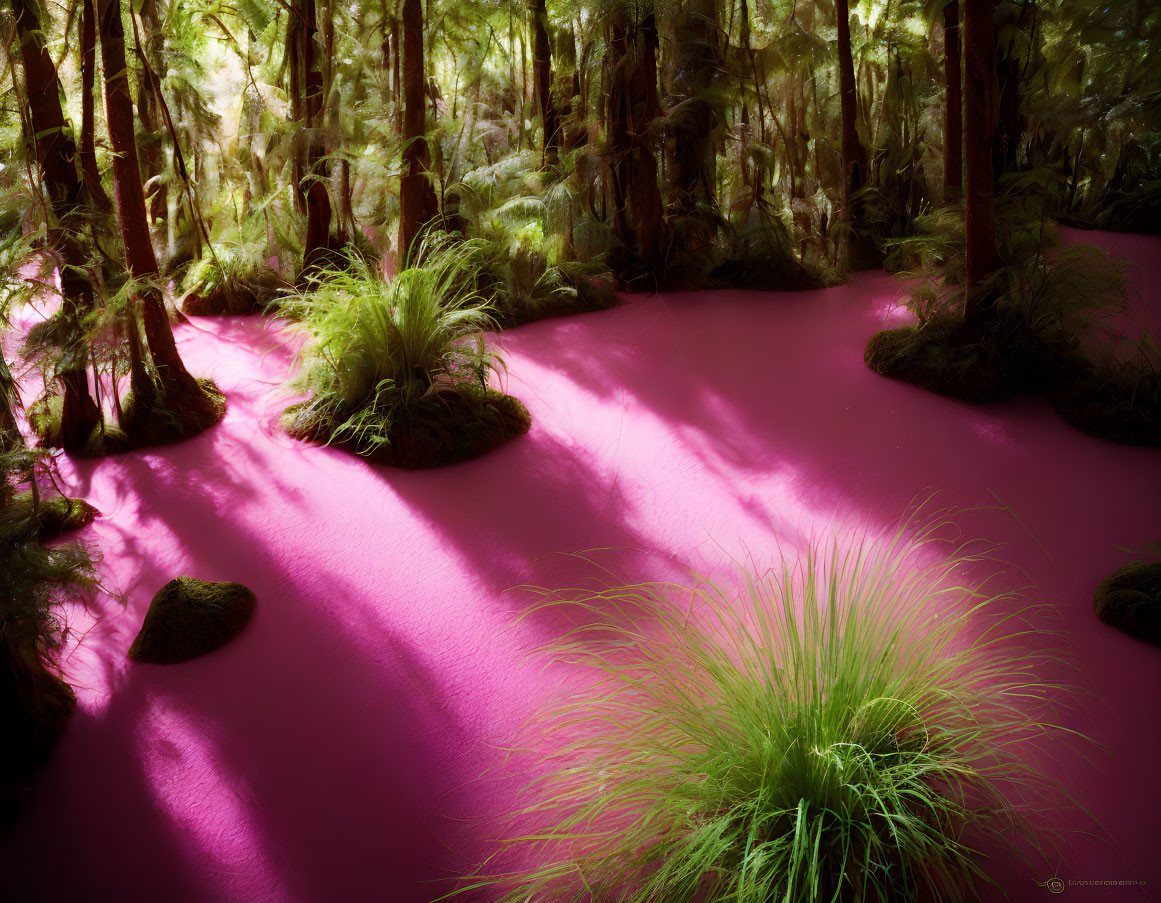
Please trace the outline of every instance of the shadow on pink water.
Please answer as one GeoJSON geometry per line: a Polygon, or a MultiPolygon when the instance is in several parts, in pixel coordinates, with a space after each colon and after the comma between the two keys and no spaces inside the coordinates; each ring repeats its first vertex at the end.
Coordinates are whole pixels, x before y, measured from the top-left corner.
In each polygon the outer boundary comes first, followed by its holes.
{"type": "MultiPolygon", "coordinates": [[[[338,451],[294,442],[277,429],[285,379],[301,340],[257,318],[200,319],[177,331],[182,354],[193,371],[216,379],[231,404],[223,424],[190,442],[95,462],[64,462],[69,484],[104,513],[87,534],[103,550],[102,578],[126,597],[69,613],[79,641],[67,655],[81,705],[57,757],[37,781],[34,811],[0,846],[0,898],[20,900],[431,900],[449,887],[444,880],[488,853],[489,825],[464,818],[509,805],[514,777],[499,748],[539,701],[578,675],[526,659],[563,624],[542,612],[517,620],[536,600],[517,585],[575,586],[611,579],[659,579],[695,570],[728,579],[738,558],[775,566],[781,553],[843,525],[878,529],[895,523],[916,497],[938,489],[937,504],[960,507],[963,533],[1002,543],[1003,582],[1034,585],[1069,631],[1087,695],[1069,721],[1107,746],[1089,765],[1067,753],[1056,766],[1082,803],[1104,824],[1112,841],[1078,842],[1059,867],[1061,879],[1160,879],[1150,842],[1161,830],[1151,779],[1161,726],[1161,701],[1142,690],[1161,681],[1161,657],[1095,621],[1090,608],[1094,584],[1161,532],[1161,461],[1156,450],[1117,447],[1076,433],[1035,398],[989,407],[966,406],[879,378],[861,364],[864,341],[891,318],[897,283],[868,273],[849,286],[816,293],[721,293],[638,298],[613,311],[532,325],[503,334],[508,389],[526,402],[535,420],[530,434],[476,461],[434,472],[392,472],[338,451]],[[174,668],[131,664],[123,657],[154,591],[177,574],[245,582],[259,595],[258,613],[242,637],[208,657],[174,668]]],[[[998,868],[1013,900],[1031,897],[1041,876],[1011,863],[998,868]]],[[[1096,235],[1128,247],[1154,269],[1161,241],[1096,235]]],[[[1126,899],[1124,889],[1083,888],[1086,900],[1126,899]]],[[[1145,303],[1158,310],[1157,280],[1143,279],[1145,303]]],[[[1086,823],[1062,810],[1064,827],[1086,823]]]]}

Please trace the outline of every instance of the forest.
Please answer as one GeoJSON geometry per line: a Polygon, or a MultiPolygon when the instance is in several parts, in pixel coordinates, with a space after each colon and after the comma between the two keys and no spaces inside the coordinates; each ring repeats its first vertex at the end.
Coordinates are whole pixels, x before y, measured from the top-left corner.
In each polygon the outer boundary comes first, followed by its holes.
{"type": "Polygon", "coordinates": [[[1161,416],[1161,6],[1150,0],[108,0],[3,0],[0,141],[0,901],[543,901],[867,903],[1019,900],[1070,891],[1089,900],[1143,899],[1161,883],[1155,753],[1161,734],[1161,416]]]}

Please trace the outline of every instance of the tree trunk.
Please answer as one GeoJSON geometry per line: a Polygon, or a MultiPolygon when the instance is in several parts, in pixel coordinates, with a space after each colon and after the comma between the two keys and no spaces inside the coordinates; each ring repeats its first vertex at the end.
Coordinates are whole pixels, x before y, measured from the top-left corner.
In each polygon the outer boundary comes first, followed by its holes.
{"type": "MultiPolygon", "coordinates": [[[[143,178],[147,182],[163,175],[163,147],[165,130],[158,102],[161,87],[156,73],[161,71],[164,37],[159,19],[156,0],[142,0],[140,11],[143,47],[137,48],[142,57],[138,78],[138,117],[145,139],[138,149],[143,178]]],[[[149,205],[150,225],[168,216],[167,188],[159,177],[149,205]]]]}
{"type": "Polygon", "coordinates": [[[542,153],[544,162],[554,162],[559,146],[559,137],[557,133],[557,117],[551,94],[552,76],[550,45],[547,29],[546,0],[529,0],[530,23],[533,39],[533,77],[537,114],[541,117],[543,132],[542,153]]]}
{"type": "Polygon", "coordinates": [[[400,188],[400,217],[397,272],[406,265],[415,239],[421,228],[438,213],[437,199],[427,174],[430,157],[425,135],[425,81],[423,24],[420,0],[403,0],[402,26],[404,98],[403,121],[403,171],[400,188]]]}
{"type": "MultiPolygon", "coordinates": [[[[136,279],[144,280],[139,293],[146,341],[168,408],[192,412],[205,406],[208,400],[179,357],[162,298],[159,272],[150,236],[134,131],[133,105],[128,82],[123,24],[119,0],[98,0],[98,14],[103,68],[105,77],[105,102],[109,136],[114,154],[113,166],[115,193],[129,273],[136,279]]],[[[148,380],[136,379],[133,387],[137,402],[148,404],[155,393],[148,380]]]]}
{"type": "Polygon", "coordinates": [[[96,28],[94,0],[82,0],[81,43],[82,118],[79,158],[85,185],[95,206],[102,211],[110,211],[113,203],[104,190],[95,154],[95,96],[96,50],[96,28]]]}
{"type": "Polygon", "coordinates": [[[670,88],[674,104],[682,104],[683,110],[674,120],[671,145],[671,181],[676,192],[679,209],[688,212],[699,199],[712,199],[715,181],[716,121],[714,105],[711,95],[717,75],[722,66],[717,0],[694,0],[681,5],[675,21],[673,58],[670,68],[670,88]]]}
{"type": "Polygon", "coordinates": [[[64,388],[59,440],[63,447],[71,449],[80,447],[100,421],[100,412],[89,393],[86,363],[87,354],[80,320],[92,309],[94,303],[92,286],[84,274],[85,256],[72,231],[83,224],[82,185],[76,169],[76,146],[65,121],[60,99],[63,93],[56,70],[46,48],[44,35],[33,11],[24,0],[12,0],[25,75],[29,116],[35,133],[36,154],[58,225],[52,229],[53,241],[62,251],[63,263],[60,269],[62,292],[62,310],[67,346],[62,348],[61,378],[64,388]]]}
{"type": "Polygon", "coordinates": [[[944,202],[962,194],[963,180],[963,155],[960,29],[959,22],[959,0],[951,0],[944,9],[945,80],[946,84],[944,146],[944,202]]]}
{"type": "Polygon", "coordinates": [[[857,131],[857,93],[854,72],[849,20],[848,0],[836,0],[836,10],[838,31],[837,38],[839,69],[841,116],[841,150],[844,173],[844,204],[850,207],[852,195],[866,184],[867,168],[866,156],[857,131]]]}
{"type": "Polygon", "coordinates": [[[317,24],[315,0],[297,0],[290,26],[293,30],[294,52],[298,58],[297,72],[298,79],[291,89],[300,95],[301,122],[307,136],[306,183],[302,189],[306,200],[307,228],[304,249],[303,269],[308,272],[318,265],[329,247],[330,227],[332,217],[330,199],[326,184],[328,169],[326,162],[326,139],[324,127],[324,84],[322,74],[316,60],[317,24]]]}
{"type": "Polygon", "coordinates": [[[968,131],[965,137],[966,187],[966,296],[964,317],[965,327],[974,331],[987,322],[991,301],[980,285],[995,268],[996,260],[992,151],[995,122],[994,83],[996,78],[994,36],[994,0],[964,0],[965,102],[965,117],[968,131]]]}

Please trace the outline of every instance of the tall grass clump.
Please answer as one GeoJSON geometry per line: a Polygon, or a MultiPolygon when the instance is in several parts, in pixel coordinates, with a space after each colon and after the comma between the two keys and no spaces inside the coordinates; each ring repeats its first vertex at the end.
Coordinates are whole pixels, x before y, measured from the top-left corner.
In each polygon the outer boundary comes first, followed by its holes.
{"type": "Polygon", "coordinates": [[[898,537],[889,542],[810,550],[797,565],[744,576],[736,593],[715,585],[641,585],[575,596],[550,594],[544,604],[582,624],[548,650],[555,659],[591,670],[592,686],[551,704],[532,721],[533,747],[545,757],[543,769],[524,790],[530,803],[512,815],[501,850],[457,893],[495,887],[506,901],[621,901],[627,903],[815,901],[968,901],[987,878],[980,844],[1022,838],[1036,846],[1024,808],[1052,786],[1034,767],[1042,743],[1059,732],[1046,718],[1056,693],[1043,676],[1054,655],[1040,649],[1020,603],[961,585],[956,576],[971,562],[967,554],[932,564],[921,548],[898,537]],[[489,872],[501,860],[511,867],[489,872]]]}
{"type": "Polygon", "coordinates": [[[478,266],[472,245],[427,239],[418,250],[417,265],[404,270],[388,283],[370,264],[355,259],[348,268],[326,270],[309,292],[293,297],[286,305],[291,314],[299,316],[313,336],[304,351],[305,367],[295,387],[310,393],[309,399],[288,409],[283,420],[291,435],[342,445],[382,463],[414,468],[435,466],[474,457],[529,429],[529,416],[520,401],[488,387],[489,375],[502,364],[485,342],[484,331],[493,325],[487,300],[476,291],[478,266]]]}

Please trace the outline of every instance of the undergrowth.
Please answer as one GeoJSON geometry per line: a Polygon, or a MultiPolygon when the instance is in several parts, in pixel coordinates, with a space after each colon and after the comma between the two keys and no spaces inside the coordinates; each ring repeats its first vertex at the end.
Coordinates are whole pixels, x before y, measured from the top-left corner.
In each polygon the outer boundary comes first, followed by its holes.
{"type": "Polygon", "coordinates": [[[966,552],[935,562],[900,535],[881,547],[868,542],[812,548],[796,566],[745,574],[737,592],[703,581],[691,586],[646,584],[581,595],[547,593],[543,604],[584,624],[546,650],[550,657],[590,671],[591,687],[551,703],[530,725],[531,742],[545,763],[524,791],[526,803],[503,827],[504,846],[457,894],[495,887],[504,901],[747,902],[859,900],[902,901],[975,901],[988,877],[980,852],[983,841],[1036,846],[1039,835],[1024,813],[1053,788],[1037,768],[1046,743],[1064,733],[1050,720],[1056,690],[1043,675],[1056,656],[1041,645],[1023,601],[963,585],[959,574],[976,559],[966,552]]]}
{"type": "Polygon", "coordinates": [[[289,314],[300,318],[313,336],[304,353],[304,372],[294,385],[311,396],[286,410],[283,423],[292,435],[346,446],[376,461],[408,467],[435,466],[477,455],[528,429],[527,413],[520,403],[488,388],[488,378],[503,365],[487,345],[483,331],[493,326],[489,303],[476,288],[478,246],[429,236],[418,249],[418,265],[404,270],[388,283],[370,265],[357,260],[347,269],[328,270],[311,291],[294,296],[284,304],[289,314]]]}

